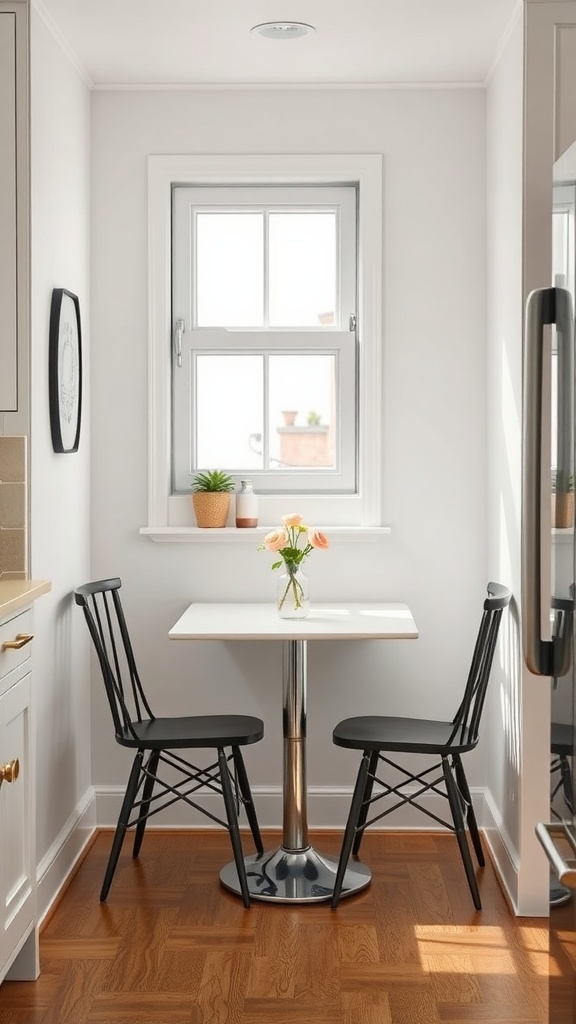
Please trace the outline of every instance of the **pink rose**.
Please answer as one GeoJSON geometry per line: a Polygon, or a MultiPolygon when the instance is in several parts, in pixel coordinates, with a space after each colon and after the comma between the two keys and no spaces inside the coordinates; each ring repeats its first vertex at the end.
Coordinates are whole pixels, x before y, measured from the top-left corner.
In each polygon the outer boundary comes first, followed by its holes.
{"type": "Polygon", "coordinates": [[[287,515],[282,516],[282,521],[286,528],[298,526],[302,523],[303,517],[301,514],[292,513],[287,515]]]}
{"type": "Polygon", "coordinates": [[[308,541],[313,548],[322,549],[327,549],[330,545],[328,539],[324,533],[315,529],[308,529],[308,541]]]}
{"type": "Polygon", "coordinates": [[[267,534],[264,539],[263,545],[265,549],[276,552],[281,550],[288,542],[288,537],[286,531],[283,529],[278,529],[267,534]]]}

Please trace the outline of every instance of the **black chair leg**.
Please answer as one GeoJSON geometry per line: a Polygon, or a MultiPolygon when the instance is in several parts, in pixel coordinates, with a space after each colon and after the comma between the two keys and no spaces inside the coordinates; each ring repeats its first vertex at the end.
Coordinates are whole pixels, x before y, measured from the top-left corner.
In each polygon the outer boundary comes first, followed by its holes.
{"type": "Polygon", "coordinates": [[[467,809],[466,820],[476,855],[479,866],[485,867],[485,860],[478,828],[469,788],[460,755],[454,753],[453,760],[456,776],[457,785],[467,805],[467,809]]]}
{"type": "Polygon", "coordinates": [[[479,892],[468,845],[464,821],[461,806],[461,798],[453,776],[448,757],[443,757],[442,765],[447,794],[451,810],[460,851],[472,897],[477,911],[482,909],[479,892]]]}
{"type": "Polygon", "coordinates": [[[379,756],[378,751],[374,751],[370,756],[367,778],[360,811],[356,828],[357,828],[352,849],[352,855],[358,855],[364,834],[364,827],[368,813],[369,803],[371,798],[378,761],[379,756]]]}
{"type": "Polygon", "coordinates": [[[336,909],[340,898],[344,877],[350,856],[357,827],[362,811],[362,803],[367,783],[367,778],[371,757],[365,752],[360,764],[343,839],[331,902],[332,909],[336,909]]]}
{"type": "Polygon", "coordinates": [[[248,888],[246,872],[235,804],[231,781],[229,776],[227,759],[223,749],[218,748],[218,757],[221,783],[231,842],[245,908],[250,908],[250,896],[248,888]]]}
{"type": "Polygon", "coordinates": [[[142,801],[140,811],[140,816],[136,827],[133,848],[133,858],[138,857],[142,843],[147,822],[147,818],[154,787],[156,780],[156,773],[160,755],[160,751],[154,751],[150,756],[146,770],[147,774],[143,790],[142,801]]]}
{"type": "Polygon", "coordinates": [[[574,814],[574,794],[573,789],[572,774],[569,761],[565,754],[561,754],[559,758],[559,762],[564,798],[566,804],[571,813],[574,814]]]}
{"type": "Polygon", "coordinates": [[[241,750],[237,747],[232,747],[239,789],[242,797],[256,850],[258,854],[262,854],[264,849],[257,817],[247,774],[241,750]]]}
{"type": "Polygon", "coordinates": [[[101,891],[100,898],[101,903],[106,900],[121,850],[133,806],[137,794],[143,758],[143,751],[138,751],[134,759],[118,821],[101,891]]]}

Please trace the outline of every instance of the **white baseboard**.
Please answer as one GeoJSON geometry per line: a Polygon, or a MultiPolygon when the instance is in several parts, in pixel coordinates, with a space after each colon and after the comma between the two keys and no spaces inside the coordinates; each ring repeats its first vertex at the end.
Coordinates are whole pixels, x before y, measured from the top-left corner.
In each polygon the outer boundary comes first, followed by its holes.
{"type": "MultiPolygon", "coordinates": [[[[308,786],[307,798],[308,828],[313,829],[343,829],[347,818],[352,795],[352,787],[320,787],[308,786]]],[[[253,795],[261,828],[281,828],[283,818],[282,791],[280,786],[261,787],[253,786],[253,795]]],[[[443,826],[407,803],[373,826],[376,830],[441,830],[443,826]]],[[[207,818],[180,800],[150,819],[149,827],[174,828],[207,828],[207,818]]],[[[124,793],[123,786],[96,787],[96,819],[98,828],[115,827],[124,793]]],[[[451,818],[446,800],[439,796],[432,795],[423,800],[428,809],[439,817],[451,818]]],[[[471,791],[479,827],[483,825],[485,810],[484,791],[479,789],[471,791]]],[[[222,800],[217,794],[209,793],[201,797],[212,814],[222,818],[223,814],[222,800]]]]}
{"type": "Polygon", "coordinates": [[[96,827],[96,801],[94,789],[91,787],[85,794],[47,852],[37,866],[37,918],[39,925],[51,907],[70,875],[96,827]]]}
{"type": "MultiPolygon", "coordinates": [[[[37,896],[38,918],[40,923],[62,889],[95,829],[115,827],[124,794],[124,786],[103,786],[90,789],[39,864],[37,875],[37,896]]],[[[513,909],[517,907],[518,865],[513,852],[513,845],[498,821],[487,791],[479,788],[471,791],[477,820],[489,847],[493,864],[513,909]]],[[[318,830],[341,830],[346,820],[352,793],[351,788],[335,787],[308,787],[308,828],[318,830]]],[[[405,805],[372,826],[378,831],[443,830],[438,823],[409,805],[405,805]]],[[[151,819],[149,827],[183,829],[206,828],[210,820],[180,800],[151,819]]],[[[281,828],[283,814],[281,786],[252,787],[261,828],[281,828]]],[[[441,817],[446,815],[447,804],[440,796],[430,796],[426,802],[429,809],[441,817]]],[[[211,812],[220,818],[223,812],[221,798],[213,794],[207,794],[204,798],[211,812]]]]}
{"type": "Polygon", "coordinates": [[[519,914],[519,857],[512,841],[508,834],[491,798],[490,793],[486,789],[484,801],[485,808],[484,825],[484,837],[489,848],[491,859],[509,903],[515,914],[519,914]]]}

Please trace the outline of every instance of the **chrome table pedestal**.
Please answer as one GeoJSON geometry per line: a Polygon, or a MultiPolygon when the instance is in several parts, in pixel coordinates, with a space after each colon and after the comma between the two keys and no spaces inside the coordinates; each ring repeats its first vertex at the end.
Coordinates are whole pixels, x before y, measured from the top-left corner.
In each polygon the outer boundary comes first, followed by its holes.
{"type": "MultiPolygon", "coordinates": [[[[277,849],[245,857],[249,891],[252,898],[264,901],[310,903],[330,900],[332,894],[338,861],[315,850],[308,842],[306,779],[306,676],[307,640],[283,640],[283,733],[284,741],[283,826],[282,844],[277,849]]],[[[356,893],[368,885],[372,874],[365,865],[355,862],[347,871],[344,878],[342,897],[356,893]]],[[[220,879],[224,887],[235,893],[241,894],[235,863],[222,867],[220,879]]]]}

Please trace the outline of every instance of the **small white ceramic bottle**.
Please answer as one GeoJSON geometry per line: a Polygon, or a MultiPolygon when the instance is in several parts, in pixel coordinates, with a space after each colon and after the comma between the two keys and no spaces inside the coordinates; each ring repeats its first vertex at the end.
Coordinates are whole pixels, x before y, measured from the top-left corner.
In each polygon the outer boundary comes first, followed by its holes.
{"type": "Polygon", "coordinates": [[[258,497],[253,491],[252,482],[249,480],[241,480],[241,490],[236,494],[235,503],[235,520],[237,528],[255,528],[258,524],[258,497]]]}

